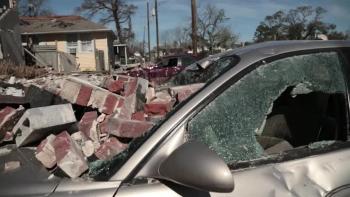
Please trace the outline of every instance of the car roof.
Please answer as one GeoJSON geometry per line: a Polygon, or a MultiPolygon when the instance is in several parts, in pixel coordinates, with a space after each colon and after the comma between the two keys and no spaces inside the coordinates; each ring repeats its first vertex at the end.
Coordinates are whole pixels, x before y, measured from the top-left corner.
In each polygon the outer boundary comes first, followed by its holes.
{"type": "Polygon", "coordinates": [[[319,40],[292,40],[288,41],[271,41],[249,45],[245,47],[239,48],[229,51],[224,52],[216,55],[220,57],[230,56],[234,55],[239,57],[241,60],[238,65],[235,65],[236,69],[243,69],[248,66],[252,64],[270,57],[276,56],[288,53],[300,51],[315,50],[329,49],[340,48],[350,48],[350,40],[333,40],[329,41],[319,40]]]}
{"type": "Polygon", "coordinates": [[[291,52],[296,51],[311,50],[316,49],[339,48],[350,47],[350,41],[346,41],[334,40],[330,41],[318,40],[293,40],[289,41],[272,41],[255,44],[250,45],[246,47],[240,48],[232,51],[231,53],[239,56],[243,56],[247,57],[252,55],[256,57],[257,53],[262,58],[266,58],[268,57],[291,52]]]}

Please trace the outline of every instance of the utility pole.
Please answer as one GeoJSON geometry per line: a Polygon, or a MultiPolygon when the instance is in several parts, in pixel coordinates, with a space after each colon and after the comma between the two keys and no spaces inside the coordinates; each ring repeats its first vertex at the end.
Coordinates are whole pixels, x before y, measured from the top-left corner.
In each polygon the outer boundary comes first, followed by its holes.
{"type": "Polygon", "coordinates": [[[193,55],[197,55],[197,15],[196,0],[191,0],[192,19],[192,41],[193,55]]]}
{"type": "Polygon", "coordinates": [[[147,1],[147,20],[148,36],[148,47],[149,57],[149,61],[151,61],[151,52],[150,37],[150,23],[149,16],[150,18],[149,7],[149,1],[147,1]]]}
{"type": "Polygon", "coordinates": [[[159,58],[159,31],[158,16],[158,2],[159,1],[155,0],[155,9],[156,25],[156,32],[157,48],[157,58],[159,58]]]}
{"type": "Polygon", "coordinates": [[[144,26],[143,37],[142,49],[143,57],[145,54],[145,46],[146,32],[146,26],[144,26]]]}

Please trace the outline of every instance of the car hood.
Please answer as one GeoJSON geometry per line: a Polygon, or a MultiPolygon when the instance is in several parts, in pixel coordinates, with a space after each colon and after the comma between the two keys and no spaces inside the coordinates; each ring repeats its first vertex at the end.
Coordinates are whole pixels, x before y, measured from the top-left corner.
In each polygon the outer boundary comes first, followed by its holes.
{"type": "Polygon", "coordinates": [[[1,195],[6,196],[47,196],[53,192],[59,183],[60,179],[50,174],[36,159],[34,155],[35,150],[31,148],[18,148],[14,145],[8,145],[0,148],[0,187],[1,195]]]}

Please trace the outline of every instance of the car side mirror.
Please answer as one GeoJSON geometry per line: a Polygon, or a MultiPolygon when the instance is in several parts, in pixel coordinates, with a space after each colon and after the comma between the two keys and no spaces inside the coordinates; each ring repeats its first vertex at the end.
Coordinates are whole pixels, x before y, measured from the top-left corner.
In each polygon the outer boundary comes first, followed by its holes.
{"type": "Polygon", "coordinates": [[[233,177],[226,163],[213,151],[203,144],[198,142],[189,142],[184,144],[171,153],[169,157],[163,161],[159,168],[159,173],[163,179],[188,187],[201,190],[212,192],[228,193],[233,191],[234,187],[234,182],[233,177]]]}

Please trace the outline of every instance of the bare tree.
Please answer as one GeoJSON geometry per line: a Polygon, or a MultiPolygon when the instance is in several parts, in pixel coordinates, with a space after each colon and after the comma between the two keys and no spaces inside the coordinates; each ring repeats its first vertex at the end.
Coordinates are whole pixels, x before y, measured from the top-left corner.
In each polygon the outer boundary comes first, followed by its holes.
{"type": "Polygon", "coordinates": [[[170,48],[188,48],[191,42],[190,33],[190,29],[186,27],[179,26],[172,29],[169,29],[161,33],[161,39],[165,48],[169,49],[170,48]]]}
{"type": "Polygon", "coordinates": [[[311,6],[301,6],[294,9],[291,9],[287,12],[279,11],[270,16],[266,16],[264,21],[256,28],[255,36],[255,40],[258,42],[270,40],[296,40],[315,39],[318,34],[323,34],[327,35],[329,39],[345,39],[347,34],[340,32],[336,32],[336,25],[326,23],[322,21],[323,16],[326,12],[325,8],[319,7],[314,8],[311,6]]]}
{"type": "Polygon", "coordinates": [[[239,37],[233,33],[228,26],[225,26],[225,23],[230,19],[226,15],[224,9],[218,9],[215,5],[208,4],[201,12],[198,17],[198,32],[199,44],[202,48],[203,51],[206,46],[211,53],[215,47],[221,47],[226,48],[228,41],[233,44],[239,37]],[[223,40],[222,37],[224,34],[225,38],[223,40]]]}
{"type": "Polygon", "coordinates": [[[96,16],[100,17],[100,22],[104,24],[112,23],[112,21],[115,25],[117,36],[120,43],[123,43],[128,40],[130,35],[132,35],[131,16],[134,15],[137,8],[135,5],[126,3],[126,0],[84,0],[80,7],[76,8],[76,11],[85,15],[90,18],[96,16]],[[127,28],[123,28],[123,24],[127,24],[127,28]]]}
{"type": "Polygon", "coordinates": [[[47,16],[54,15],[54,13],[47,5],[48,0],[19,0],[18,3],[19,10],[19,14],[22,16],[47,16]]]}

